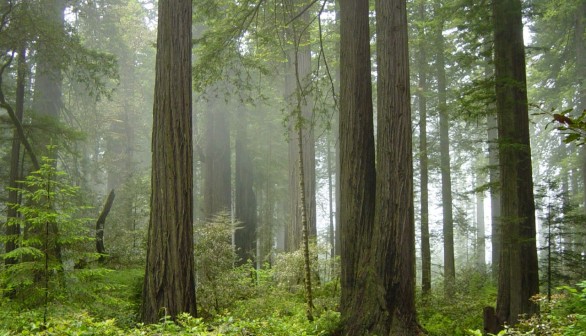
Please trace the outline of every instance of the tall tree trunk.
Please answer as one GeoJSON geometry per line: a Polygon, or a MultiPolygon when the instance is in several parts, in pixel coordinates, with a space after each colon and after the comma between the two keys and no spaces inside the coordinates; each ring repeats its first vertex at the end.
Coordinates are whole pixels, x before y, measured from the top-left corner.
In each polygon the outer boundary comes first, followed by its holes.
{"type": "Polygon", "coordinates": [[[499,282],[496,314],[501,323],[516,324],[519,314],[534,314],[539,308],[529,299],[539,292],[537,251],[536,244],[535,210],[533,190],[527,95],[526,88],[525,53],[523,38],[522,9],[521,0],[493,0],[495,59],[495,73],[499,140],[502,224],[501,247],[499,270],[499,282]]]}
{"type": "Polygon", "coordinates": [[[341,77],[340,88],[340,222],[341,284],[341,316],[345,334],[350,335],[360,335],[371,326],[371,308],[367,307],[378,302],[369,300],[374,291],[368,278],[372,277],[374,271],[368,266],[374,220],[376,183],[374,157],[373,115],[370,60],[369,5],[368,0],[340,0],[340,43],[341,47],[340,60],[341,77]]]}
{"type": "Polygon", "coordinates": [[[335,245],[335,240],[336,233],[335,226],[334,199],[333,201],[334,192],[333,188],[334,188],[332,176],[333,175],[332,164],[332,160],[331,145],[332,133],[330,129],[327,134],[326,151],[327,149],[326,157],[326,161],[328,181],[328,211],[329,215],[328,238],[328,242],[330,246],[330,260],[334,258],[336,254],[335,245]]]}
{"type": "MultiPolygon", "coordinates": [[[[485,240],[485,232],[484,209],[484,192],[477,192],[476,196],[476,258],[477,270],[482,273],[486,272],[486,267],[485,240]]],[[[476,185],[481,187],[484,183],[484,179],[481,174],[477,170],[476,177],[476,185]]]]}
{"type": "Polygon", "coordinates": [[[489,173],[490,187],[491,209],[491,232],[492,260],[491,269],[494,280],[498,279],[498,269],[501,247],[500,219],[501,213],[501,202],[500,197],[501,193],[500,182],[499,153],[497,116],[493,113],[488,113],[487,118],[488,148],[489,152],[489,173]]]}
{"type": "MultiPolygon", "coordinates": [[[[421,258],[422,268],[421,272],[422,280],[422,290],[423,294],[429,294],[431,291],[431,258],[430,239],[429,224],[428,183],[429,177],[428,166],[427,143],[427,70],[428,72],[426,49],[427,51],[425,31],[423,25],[418,31],[419,47],[417,58],[419,74],[417,98],[418,102],[419,116],[420,121],[419,128],[419,155],[420,177],[421,235],[421,258]]],[[[422,23],[426,21],[425,6],[425,1],[421,1],[419,5],[419,18],[422,23]]]]}
{"type": "Polygon", "coordinates": [[[248,149],[247,123],[246,118],[242,118],[243,124],[238,128],[235,149],[235,216],[241,223],[241,227],[236,230],[234,236],[235,245],[238,257],[237,264],[241,265],[245,263],[249,260],[254,262],[256,258],[257,226],[257,204],[256,195],[253,188],[253,181],[254,173],[251,158],[248,149]]]}
{"type": "Polygon", "coordinates": [[[230,135],[226,105],[219,104],[218,100],[213,100],[208,102],[208,107],[205,113],[205,155],[203,165],[203,210],[205,218],[208,219],[221,211],[231,211],[231,166],[230,135]]]}
{"type": "MultiPolygon", "coordinates": [[[[341,234],[340,221],[341,197],[340,188],[341,183],[340,176],[340,107],[338,104],[335,114],[334,122],[335,160],[335,228],[334,251],[335,255],[339,257],[341,247],[340,238],[341,234]]],[[[339,0],[335,0],[335,17],[339,30],[340,14],[340,9],[339,0]]],[[[340,67],[338,66],[335,71],[335,80],[338,94],[340,94],[340,67]]],[[[338,40],[337,46],[338,58],[340,54],[340,40],[338,40]]]]}
{"type": "Polygon", "coordinates": [[[439,25],[435,31],[435,38],[437,51],[436,60],[438,83],[438,96],[440,147],[440,165],[442,184],[443,233],[444,243],[443,242],[444,258],[444,289],[447,296],[451,296],[453,294],[455,282],[455,268],[454,245],[452,202],[452,196],[449,135],[449,118],[447,106],[445,59],[444,55],[445,51],[443,32],[443,21],[440,4],[437,0],[434,4],[435,16],[440,20],[439,25]]]}
{"type": "Polygon", "coordinates": [[[191,90],[192,2],[188,0],[160,0],[158,6],[158,22],[155,91],[153,112],[151,209],[147,243],[147,257],[143,290],[142,295],[141,320],[146,323],[156,323],[164,314],[174,318],[183,311],[196,316],[196,304],[193,247],[193,183],[192,101],[191,90]]]}
{"type": "MultiPolygon", "coordinates": [[[[14,189],[18,187],[17,182],[21,179],[20,174],[21,167],[20,164],[20,154],[21,140],[18,132],[15,128],[13,135],[10,159],[10,163],[8,199],[7,216],[8,222],[12,219],[16,219],[18,215],[15,205],[19,203],[18,191],[14,189]]],[[[15,116],[21,124],[24,114],[24,108],[25,88],[27,71],[26,56],[26,47],[21,47],[18,52],[17,76],[16,91],[15,116]]],[[[15,250],[18,246],[17,242],[21,232],[19,224],[14,223],[6,227],[6,235],[11,238],[5,243],[5,252],[8,253],[15,250]]],[[[6,258],[5,263],[6,265],[18,263],[18,260],[14,258],[6,258]]]]}
{"type": "MultiPolygon", "coordinates": [[[[304,152],[302,128],[301,127],[297,130],[298,138],[298,146],[299,184],[300,207],[302,228],[302,236],[304,263],[304,282],[306,302],[306,315],[309,321],[313,321],[313,301],[311,273],[311,262],[309,248],[309,226],[307,212],[306,201],[304,167],[304,152]]],[[[297,118],[301,120],[300,109],[297,113],[297,118]]]]}
{"type": "Polygon", "coordinates": [[[413,173],[412,140],[407,18],[406,0],[376,0],[377,42],[377,154],[376,212],[374,234],[376,254],[371,259],[376,263],[378,296],[380,306],[377,311],[379,315],[372,331],[380,335],[418,335],[423,333],[416,320],[415,297],[415,233],[413,195],[413,173]],[[385,292],[380,292],[383,287],[385,292]]]}

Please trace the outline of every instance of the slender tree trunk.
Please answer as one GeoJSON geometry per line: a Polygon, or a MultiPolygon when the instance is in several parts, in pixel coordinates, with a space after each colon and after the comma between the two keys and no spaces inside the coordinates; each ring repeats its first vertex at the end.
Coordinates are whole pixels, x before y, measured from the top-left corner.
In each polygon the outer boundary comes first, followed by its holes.
{"type": "Polygon", "coordinates": [[[340,67],[341,71],[340,92],[340,131],[339,135],[340,147],[340,218],[341,288],[341,300],[340,309],[345,335],[361,335],[372,326],[372,305],[379,304],[371,298],[375,292],[370,280],[374,275],[374,270],[369,267],[374,220],[376,179],[374,154],[373,115],[370,60],[369,5],[368,0],[340,0],[340,22],[341,40],[340,67]]]}
{"type": "MultiPolygon", "coordinates": [[[[311,273],[311,260],[309,250],[309,226],[307,214],[305,187],[304,164],[304,152],[302,128],[299,128],[297,133],[298,135],[298,148],[299,182],[300,207],[302,227],[302,235],[304,262],[304,279],[306,303],[306,315],[309,321],[313,321],[313,299],[311,273]]],[[[300,110],[297,113],[297,118],[300,119],[300,110]]]]}
{"type": "Polygon", "coordinates": [[[494,280],[498,279],[498,268],[500,256],[501,237],[500,228],[501,205],[500,196],[501,192],[500,183],[499,153],[498,142],[498,131],[497,118],[495,114],[489,113],[487,117],[488,144],[489,152],[489,173],[490,187],[491,209],[491,231],[492,259],[491,269],[494,280]]]}
{"type": "Polygon", "coordinates": [[[173,318],[183,312],[196,315],[196,307],[193,244],[193,165],[191,73],[192,19],[192,2],[188,0],[160,0],[158,6],[158,22],[155,91],[153,114],[152,155],[152,182],[151,209],[147,243],[147,257],[143,290],[142,295],[141,320],[146,323],[156,323],[162,317],[167,315],[173,318]]]}
{"type": "Polygon", "coordinates": [[[435,1],[434,6],[435,15],[440,19],[439,27],[436,28],[435,34],[437,52],[436,61],[438,80],[438,95],[440,146],[440,166],[442,182],[442,194],[444,253],[444,289],[447,296],[451,296],[453,294],[455,282],[455,268],[454,245],[452,202],[451,169],[450,165],[449,140],[449,117],[447,107],[445,60],[444,54],[445,50],[443,32],[443,21],[440,2],[435,1]]]}
{"type": "MultiPolygon", "coordinates": [[[[428,72],[426,49],[427,51],[425,31],[423,27],[420,27],[418,35],[420,45],[417,57],[418,59],[419,79],[417,96],[420,122],[419,129],[419,142],[420,190],[421,222],[421,236],[422,290],[423,294],[429,294],[431,291],[431,255],[429,226],[428,185],[429,176],[428,167],[427,142],[427,70],[428,72]]],[[[425,1],[421,1],[419,5],[419,14],[421,22],[425,22],[426,18],[425,9],[425,1]]]]}
{"type": "Polygon", "coordinates": [[[374,234],[376,253],[373,259],[376,263],[378,296],[379,305],[377,321],[372,331],[380,335],[418,335],[423,333],[417,322],[415,304],[415,233],[413,195],[413,172],[411,116],[407,18],[406,0],[376,0],[377,42],[377,156],[376,212],[374,234]],[[385,292],[380,292],[383,287],[385,292]]]}
{"type": "MultiPolygon", "coordinates": [[[[485,232],[484,209],[484,192],[477,192],[476,195],[476,246],[477,270],[483,274],[486,270],[485,237],[485,232]]],[[[480,173],[477,172],[476,177],[476,185],[481,186],[485,183],[480,173]]]]}
{"type": "Polygon", "coordinates": [[[533,190],[527,95],[526,88],[525,53],[523,38],[522,9],[520,0],[494,0],[493,5],[495,56],[495,71],[499,140],[502,224],[501,247],[499,270],[499,283],[496,314],[501,323],[515,324],[520,314],[532,314],[538,311],[537,305],[530,301],[531,297],[539,292],[537,251],[536,246],[535,211],[533,190]]]}
{"type": "MultiPolygon", "coordinates": [[[[20,178],[20,154],[21,140],[18,132],[15,128],[13,135],[10,159],[9,185],[8,196],[7,219],[16,219],[18,215],[17,209],[13,206],[19,203],[18,191],[14,189],[18,187],[17,182],[20,178]]],[[[20,124],[22,122],[24,111],[24,104],[26,77],[26,48],[21,47],[18,54],[16,94],[15,111],[15,116],[20,124]]],[[[15,223],[6,227],[6,235],[11,238],[5,243],[5,252],[8,253],[18,248],[17,240],[20,235],[20,225],[15,223]]],[[[4,264],[15,264],[19,260],[12,258],[7,258],[4,264]]]]}
{"type": "Polygon", "coordinates": [[[328,182],[328,208],[329,218],[328,237],[328,241],[330,245],[330,258],[333,259],[336,254],[335,247],[335,237],[336,233],[335,229],[335,225],[334,200],[333,201],[334,189],[332,175],[333,175],[331,153],[331,142],[332,134],[331,130],[327,133],[327,138],[326,149],[327,147],[326,159],[328,182]]]}

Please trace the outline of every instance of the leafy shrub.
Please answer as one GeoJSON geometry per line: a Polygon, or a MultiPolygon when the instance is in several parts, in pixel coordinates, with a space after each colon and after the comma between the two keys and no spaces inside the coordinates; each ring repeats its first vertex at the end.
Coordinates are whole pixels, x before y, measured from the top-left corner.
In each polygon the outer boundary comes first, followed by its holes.
{"type": "Polygon", "coordinates": [[[553,335],[576,336],[586,336],[586,281],[577,284],[577,288],[566,286],[560,288],[561,292],[552,296],[549,302],[545,296],[539,295],[534,298],[540,305],[541,313],[521,320],[517,326],[505,328],[499,335],[553,335]]]}
{"type": "Polygon", "coordinates": [[[493,305],[496,298],[496,289],[494,285],[486,274],[469,270],[459,276],[455,288],[457,289],[456,294],[451,297],[447,298],[443,292],[437,293],[433,293],[428,296],[418,298],[418,316],[421,324],[427,330],[429,335],[433,336],[448,335],[452,336],[467,335],[469,330],[481,330],[483,326],[482,313],[485,306],[493,305]]]}
{"type": "Polygon", "coordinates": [[[195,256],[197,276],[197,292],[198,310],[203,317],[211,317],[230,307],[234,301],[252,297],[256,291],[255,287],[256,275],[253,265],[247,264],[237,267],[233,266],[238,257],[232,245],[232,234],[239,223],[233,223],[228,213],[221,212],[208,221],[197,226],[195,230],[195,256]]]}

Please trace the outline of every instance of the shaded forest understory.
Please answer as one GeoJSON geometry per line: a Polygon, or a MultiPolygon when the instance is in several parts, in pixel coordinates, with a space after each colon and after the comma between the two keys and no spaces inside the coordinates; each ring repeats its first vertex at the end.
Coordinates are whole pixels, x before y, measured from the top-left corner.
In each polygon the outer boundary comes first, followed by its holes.
{"type": "Polygon", "coordinates": [[[0,335],[408,335],[586,335],[586,0],[0,0],[0,335]]]}
{"type": "MultiPolygon", "coordinates": [[[[193,318],[187,315],[182,316],[176,321],[161,319],[159,324],[144,326],[136,323],[144,269],[118,265],[119,269],[98,269],[75,272],[76,281],[66,292],[57,294],[58,299],[50,303],[47,329],[42,332],[43,308],[29,309],[29,305],[3,299],[0,315],[0,329],[3,335],[23,335],[44,333],[48,335],[159,335],[163,334],[192,335],[340,335],[339,295],[339,284],[330,281],[315,288],[316,317],[311,322],[306,319],[304,298],[298,283],[294,279],[294,271],[288,266],[279,265],[271,270],[257,272],[247,265],[221,274],[214,288],[205,288],[198,292],[203,318],[193,318]]],[[[448,300],[441,292],[417,300],[420,322],[430,335],[479,335],[483,327],[482,311],[485,306],[493,304],[496,297],[496,288],[484,275],[468,272],[458,284],[460,292],[448,300]]],[[[557,292],[548,303],[546,297],[540,298],[542,315],[522,322],[518,329],[509,329],[507,335],[582,335],[586,327],[586,283],[578,293],[569,288],[557,292]]],[[[291,255],[292,259],[300,257],[291,255]]]]}

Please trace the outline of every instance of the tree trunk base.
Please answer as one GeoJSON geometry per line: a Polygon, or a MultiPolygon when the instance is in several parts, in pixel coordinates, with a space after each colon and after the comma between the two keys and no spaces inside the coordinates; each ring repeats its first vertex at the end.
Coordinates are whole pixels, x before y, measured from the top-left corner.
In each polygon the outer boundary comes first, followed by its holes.
{"type": "Polygon", "coordinates": [[[489,307],[484,307],[483,312],[483,331],[485,335],[489,334],[498,334],[503,328],[495,312],[495,308],[488,306],[489,307]]]}

